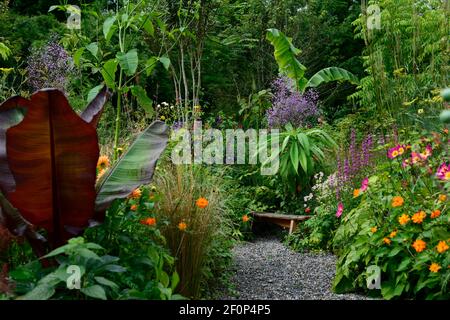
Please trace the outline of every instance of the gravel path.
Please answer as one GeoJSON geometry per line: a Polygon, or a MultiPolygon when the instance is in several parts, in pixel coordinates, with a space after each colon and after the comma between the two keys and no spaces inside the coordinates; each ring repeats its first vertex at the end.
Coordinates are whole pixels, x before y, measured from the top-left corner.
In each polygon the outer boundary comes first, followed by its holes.
{"type": "Polygon", "coordinates": [[[236,291],[223,299],[257,299],[316,300],[351,300],[368,299],[365,297],[352,294],[339,295],[331,292],[331,286],[335,273],[336,258],[332,255],[327,253],[298,253],[291,250],[284,245],[275,237],[259,238],[253,241],[239,244],[233,249],[234,257],[233,276],[232,281],[236,291]]]}

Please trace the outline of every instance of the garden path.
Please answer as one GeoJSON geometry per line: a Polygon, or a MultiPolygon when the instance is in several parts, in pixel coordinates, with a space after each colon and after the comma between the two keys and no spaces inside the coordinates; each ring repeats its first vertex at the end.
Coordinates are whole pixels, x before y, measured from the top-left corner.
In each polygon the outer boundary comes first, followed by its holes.
{"type": "Polygon", "coordinates": [[[260,237],[250,242],[242,242],[233,249],[234,259],[232,280],[234,288],[224,299],[234,299],[245,300],[264,299],[309,300],[354,300],[367,299],[366,297],[353,294],[336,294],[331,291],[331,286],[335,273],[336,258],[330,253],[299,253],[290,249],[273,236],[268,237],[260,237]]]}

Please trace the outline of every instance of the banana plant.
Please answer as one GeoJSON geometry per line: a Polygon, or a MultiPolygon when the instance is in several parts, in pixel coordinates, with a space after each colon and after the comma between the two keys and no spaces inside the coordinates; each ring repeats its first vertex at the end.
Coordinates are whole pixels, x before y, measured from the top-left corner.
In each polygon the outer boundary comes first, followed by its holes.
{"type": "Polygon", "coordinates": [[[307,69],[304,65],[300,63],[296,57],[301,53],[301,50],[295,47],[292,43],[292,39],[289,38],[277,29],[272,28],[267,30],[266,39],[274,46],[274,57],[279,67],[279,71],[293,80],[296,84],[296,88],[300,93],[304,93],[307,88],[313,88],[327,82],[338,81],[348,81],[354,84],[359,84],[358,78],[347,70],[337,67],[330,67],[320,70],[309,79],[304,76],[307,69]]]}
{"type": "Polygon", "coordinates": [[[9,231],[18,236],[25,236],[33,241],[47,241],[51,247],[62,245],[70,238],[79,234],[87,227],[102,221],[109,206],[115,199],[126,197],[136,188],[151,181],[156,163],[166,146],[168,139],[168,128],[163,122],[157,121],[152,123],[136,140],[127,151],[103,177],[96,186],[96,168],[99,155],[99,148],[96,127],[109,94],[105,86],[98,94],[80,116],[71,108],[63,92],[55,89],[40,90],[32,95],[30,100],[19,97],[10,98],[0,106],[0,220],[9,231]],[[47,233],[47,239],[37,232],[43,228],[47,233]]]}

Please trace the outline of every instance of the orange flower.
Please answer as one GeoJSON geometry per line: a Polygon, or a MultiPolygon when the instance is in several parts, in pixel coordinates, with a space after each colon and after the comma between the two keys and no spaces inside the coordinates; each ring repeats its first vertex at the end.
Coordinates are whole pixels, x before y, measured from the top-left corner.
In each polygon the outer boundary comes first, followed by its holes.
{"type": "Polygon", "coordinates": [[[400,196],[394,196],[392,200],[392,207],[399,207],[403,205],[404,201],[404,199],[400,196]]]}
{"type": "Polygon", "coordinates": [[[141,197],[142,193],[142,191],[138,188],[134,190],[133,191],[128,197],[128,198],[133,199],[137,199],[141,197]]]}
{"type": "Polygon", "coordinates": [[[101,179],[104,174],[105,174],[107,170],[105,169],[100,169],[97,175],[97,180],[101,179]]]}
{"type": "Polygon", "coordinates": [[[410,219],[408,215],[406,214],[402,214],[399,218],[398,220],[401,225],[404,225],[408,223],[410,219]]]}
{"type": "Polygon", "coordinates": [[[311,210],[308,206],[305,210],[305,213],[310,213],[311,211],[311,210]]]}
{"type": "Polygon", "coordinates": [[[439,253],[443,253],[449,249],[449,247],[446,242],[447,241],[440,241],[437,246],[437,250],[439,253]]]}
{"type": "Polygon", "coordinates": [[[443,194],[439,195],[439,201],[441,202],[445,202],[447,200],[447,196],[443,194]]]}
{"type": "Polygon", "coordinates": [[[360,189],[354,189],[353,193],[353,197],[355,198],[359,196],[360,194],[360,189]]]}
{"type": "Polygon", "coordinates": [[[434,273],[440,272],[438,271],[442,268],[441,267],[440,265],[436,263],[432,263],[429,268],[430,271],[434,273]]]}
{"type": "Polygon", "coordinates": [[[424,211],[420,211],[416,213],[412,216],[411,220],[415,223],[418,224],[419,224],[423,222],[423,221],[426,217],[426,213],[424,211]]]}
{"type": "Polygon", "coordinates": [[[397,231],[392,231],[389,236],[390,238],[394,238],[397,234],[397,231]]]}
{"type": "Polygon", "coordinates": [[[146,218],[148,219],[141,220],[141,223],[145,225],[152,226],[156,224],[156,219],[154,218],[146,218]]]}
{"type": "Polygon", "coordinates": [[[209,202],[208,201],[208,200],[202,197],[200,197],[196,202],[196,206],[202,209],[207,207],[209,202]]]}
{"type": "Polygon", "coordinates": [[[436,218],[440,216],[441,212],[439,209],[434,210],[431,214],[431,218],[436,218]]]}
{"type": "Polygon", "coordinates": [[[131,211],[136,211],[138,207],[137,206],[136,204],[133,204],[130,208],[131,211]]]}
{"type": "Polygon", "coordinates": [[[245,223],[249,221],[251,219],[247,216],[249,215],[243,215],[242,217],[242,221],[245,223]]]}
{"type": "Polygon", "coordinates": [[[104,169],[110,166],[110,162],[107,156],[100,156],[98,160],[97,167],[99,170],[104,169]]]}
{"type": "Polygon", "coordinates": [[[373,233],[375,233],[377,231],[377,227],[375,226],[376,227],[373,227],[369,230],[373,233]]]}
{"type": "Polygon", "coordinates": [[[384,243],[388,245],[392,244],[391,243],[391,240],[388,238],[386,236],[383,240],[384,243]]]}
{"type": "Polygon", "coordinates": [[[419,239],[415,241],[412,245],[416,251],[416,252],[420,252],[419,253],[423,251],[424,249],[425,251],[426,246],[426,242],[422,241],[424,240],[419,239]]]}
{"type": "Polygon", "coordinates": [[[184,222],[180,222],[178,225],[178,229],[181,231],[185,231],[187,228],[187,224],[184,222]]]}

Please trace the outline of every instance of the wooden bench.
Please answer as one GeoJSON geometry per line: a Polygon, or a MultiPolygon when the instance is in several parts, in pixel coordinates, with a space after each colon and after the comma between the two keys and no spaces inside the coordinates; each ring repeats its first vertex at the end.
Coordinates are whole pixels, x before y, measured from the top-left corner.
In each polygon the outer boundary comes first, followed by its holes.
{"type": "Polygon", "coordinates": [[[254,218],[259,221],[264,221],[274,223],[284,228],[289,228],[289,234],[296,230],[297,226],[299,222],[304,221],[310,218],[312,216],[302,215],[290,215],[273,213],[257,212],[251,212],[254,218]]]}

